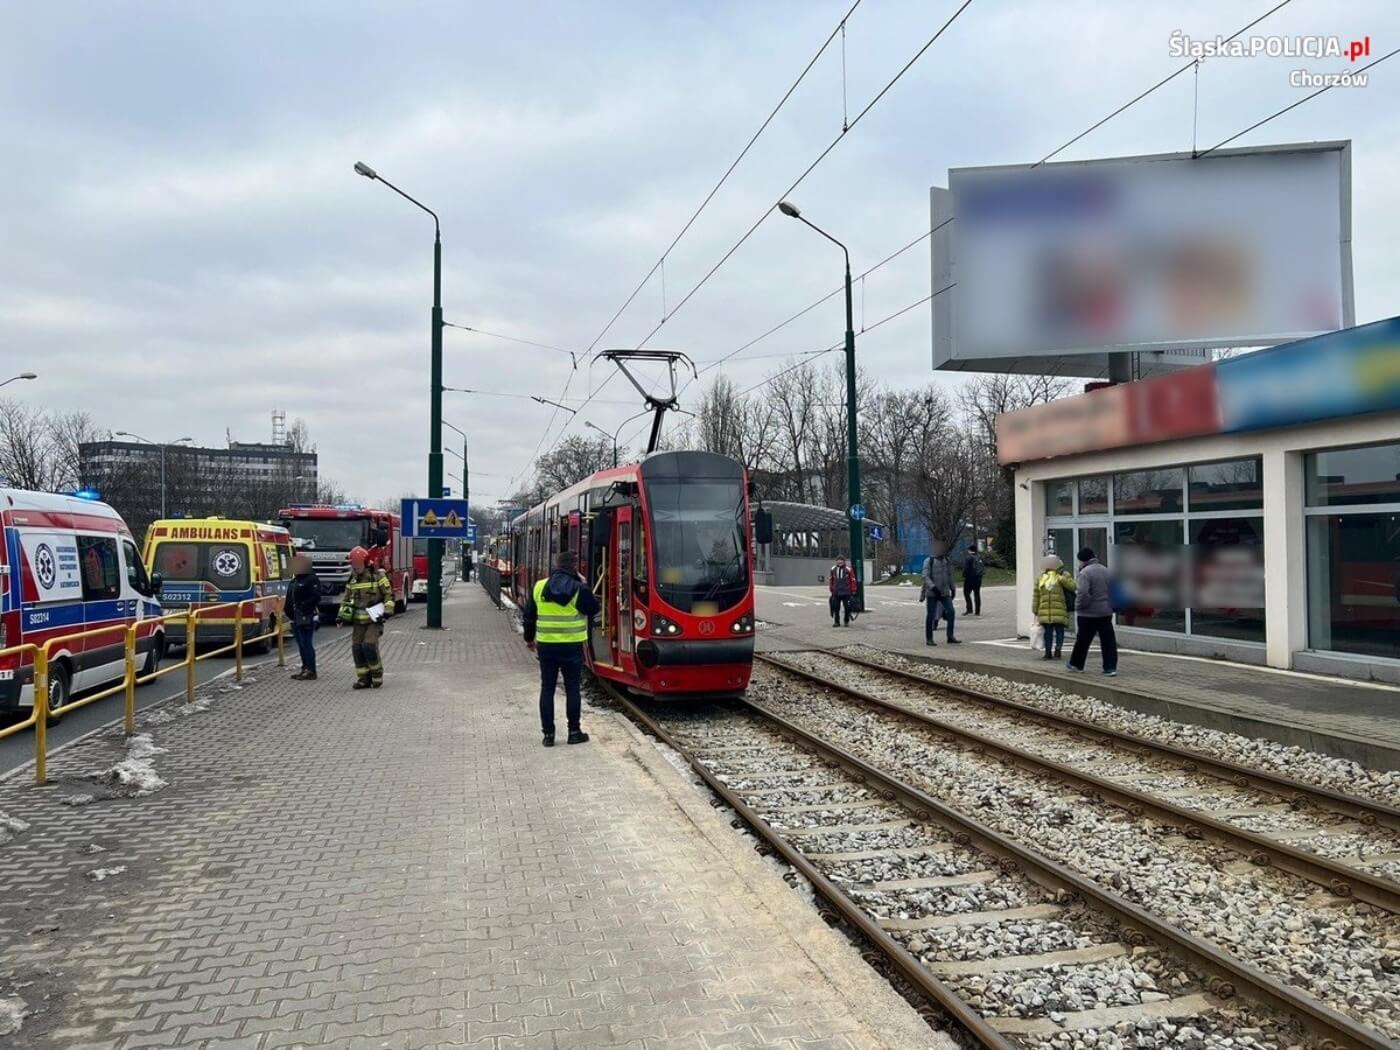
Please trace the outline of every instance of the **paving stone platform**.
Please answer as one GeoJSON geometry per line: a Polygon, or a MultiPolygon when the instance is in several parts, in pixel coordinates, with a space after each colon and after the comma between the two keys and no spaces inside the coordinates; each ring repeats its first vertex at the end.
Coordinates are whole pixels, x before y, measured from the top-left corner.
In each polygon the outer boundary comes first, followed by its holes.
{"type": "Polygon", "coordinates": [[[983,588],[983,616],[965,617],[961,592],[956,599],[956,632],[965,644],[947,647],[940,628],[937,648],[925,648],[923,636],[924,609],[917,601],[917,587],[868,587],[866,613],[850,628],[833,629],[821,588],[758,588],[757,616],[769,625],[759,631],[759,650],[863,643],[1021,681],[1047,684],[1148,714],[1293,745],[1381,769],[1400,769],[1400,688],[1315,674],[1292,673],[1217,660],[1133,651],[1126,641],[1117,678],[1104,678],[1096,646],[1083,674],[1069,673],[1060,662],[1044,662],[1025,640],[1015,641],[1014,588],[983,588]]]}
{"type": "Polygon", "coordinates": [[[176,717],[169,706],[141,716],[159,748],[153,764],[168,786],[148,796],[65,806],[63,798],[94,790],[84,774],[110,766],[126,754],[118,730],[74,744],[52,759],[53,787],[33,788],[21,774],[0,785],[0,810],[31,825],[0,848],[0,1001],[17,996],[28,1006],[22,1029],[0,1043],[43,1050],[104,1048],[465,1047],[911,1047],[952,1045],[929,1028],[631,725],[608,711],[585,712],[593,744],[544,750],[536,732],[534,663],[509,623],[475,586],[458,586],[449,595],[443,632],[425,632],[420,610],[392,622],[384,645],[386,688],[352,693],[343,640],[327,641],[320,682],[302,684],[264,667],[240,690],[226,680],[208,689],[209,709],[176,717]]]}

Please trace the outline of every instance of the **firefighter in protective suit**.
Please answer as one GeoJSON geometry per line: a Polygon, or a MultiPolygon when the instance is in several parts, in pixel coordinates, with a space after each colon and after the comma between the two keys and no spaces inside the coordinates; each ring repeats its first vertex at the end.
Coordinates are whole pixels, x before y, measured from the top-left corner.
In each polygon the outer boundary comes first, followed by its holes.
{"type": "Polygon", "coordinates": [[[349,558],[352,570],[339,611],[339,623],[352,625],[352,655],[356,672],[355,690],[382,686],[383,670],[379,649],[383,621],[391,615],[394,605],[392,586],[386,573],[367,562],[369,558],[366,548],[357,546],[350,553],[349,558]],[[377,607],[382,611],[377,620],[370,612],[377,607]]]}

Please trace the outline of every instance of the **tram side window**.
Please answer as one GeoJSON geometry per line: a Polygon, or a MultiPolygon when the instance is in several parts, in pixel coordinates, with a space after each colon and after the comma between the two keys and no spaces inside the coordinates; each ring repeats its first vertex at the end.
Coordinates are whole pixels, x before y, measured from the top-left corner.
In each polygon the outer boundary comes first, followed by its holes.
{"type": "Polygon", "coordinates": [[[79,536],[77,542],[82,572],[84,601],[111,600],[119,598],[121,592],[120,571],[116,539],[92,536],[79,536]]]}
{"type": "Polygon", "coordinates": [[[644,527],[638,527],[636,534],[636,540],[634,548],[634,562],[633,575],[640,591],[645,591],[648,581],[647,552],[648,554],[647,531],[644,527]]]}

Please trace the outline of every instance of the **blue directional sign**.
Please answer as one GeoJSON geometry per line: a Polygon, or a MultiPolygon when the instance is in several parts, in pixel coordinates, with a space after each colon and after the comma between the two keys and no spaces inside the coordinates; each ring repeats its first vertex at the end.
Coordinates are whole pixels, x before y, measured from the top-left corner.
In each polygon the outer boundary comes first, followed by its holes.
{"type": "Polygon", "coordinates": [[[866,515],[866,508],[861,504],[854,504],[849,509],[849,516],[854,520],[859,521],[864,519],[866,515]]]}
{"type": "Polygon", "coordinates": [[[883,527],[878,525],[870,527],[869,533],[870,538],[875,541],[883,541],[885,538],[885,531],[883,527]]]}
{"type": "Polygon", "coordinates": [[[473,524],[468,526],[466,537],[467,541],[471,543],[475,543],[477,539],[477,526],[473,524]]]}
{"type": "Polygon", "coordinates": [[[440,497],[445,499],[451,497],[451,491],[450,487],[444,486],[441,490],[440,497]]]}
{"type": "Polygon", "coordinates": [[[467,538],[469,524],[468,501],[463,499],[403,499],[401,515],[403,535],[407,537],[426,538],[467,538]]]}

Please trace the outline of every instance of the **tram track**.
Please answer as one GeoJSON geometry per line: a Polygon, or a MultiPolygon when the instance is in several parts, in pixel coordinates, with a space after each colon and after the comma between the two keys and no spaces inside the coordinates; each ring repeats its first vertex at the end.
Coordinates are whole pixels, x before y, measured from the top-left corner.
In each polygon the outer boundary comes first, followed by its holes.
{"type": "Polygon", "coordinates": [[[631,716],[683,756],[707,785],[885,957],[894,969],[986,1047],[1069,1047],[1093,1032],[1092,1047],[1289,1047],[1308,1040],[1323,1050],[1393,1047],[1386,1035],[1167,920],[987,823],[935,797],[910,779],[843,746],[826,734],[749,699],[708,711],[641,704],[605,685],[631,716]]]}
{"type": "Polygon", "coordinates": [[[1400,809],[1097,726],[1086,721],[1050,713],[993,694],[933,682],[922,676],[839,651],[813,650],[757,655],[757,659],[894,715],[912,720],[975,750],[1062,781],[1089,797],[1107,801],[1131,813],[1178,825],[1188,838],[1210,840],[1234,850],[1254,865],[1274,867],[1314,883],[1341,898],[1353,897],[1392,912],[1400,912],[1400,883],[1308,847],[1336,835],[1377,837],[1374,854],[1385,858],[1400,852],[1400,809]],[[1274,834],[1248,827],[1249,820],[1283,824],[1274,834]]]}

